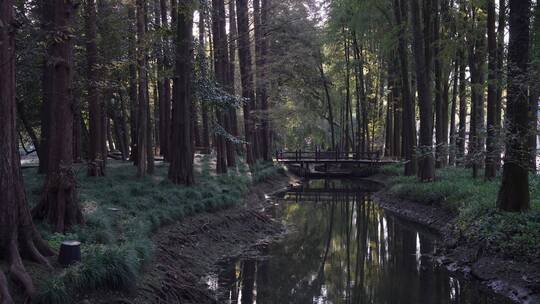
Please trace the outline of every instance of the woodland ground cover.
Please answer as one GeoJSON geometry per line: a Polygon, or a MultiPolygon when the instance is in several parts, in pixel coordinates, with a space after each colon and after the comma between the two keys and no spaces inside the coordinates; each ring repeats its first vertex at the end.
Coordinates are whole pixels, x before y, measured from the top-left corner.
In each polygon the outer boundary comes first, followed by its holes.
{"type": "MultiPolygon", "coordinates": [[[[40,290],[37,303],[68,303],[78,294],[104,288],[109,290],[128,291],[133,289],[141,272],[152,257],[153,244],[151,238],[161,227],[196,213],[216,211],[242,202],[250,184],[263,181],[278,174],[283,171],[269,163],[257,163],[253,168],[252,175],[248,174],[248,168],[243,163],[226,175],[210,175],[210,163],[208,157],[203,157],[200,171],[196,176],[197,185],[189,187],[173,185],[167,178],[168,164],[157,164],[154,175],[143,178],[135,178],[136,168],[129,163],[114,162],[109,168],[106,176],[101,178],[87,177],[85,167],[77,171],[79,196],[85,219],[85,225],[77,226],[66,234],[52,233],[53,229],[39,222],[38,227],[44,238],[57,251],[62,241],[69,239],[76,239],[82,242],[82,263],[56,271],[51,279],[46,270],[33,264],[28,265],[40,290]]],[[[34,205],[39,201],[43,179],[34,169],[24,169],[24,177],[30,206],[34,205]]]]}
{"type": "MultiPolygon", "coordinates": [[[[438,171],[436,181],[429,183],[420,183],[415,176],[395,176],[391,178],[389,192],[392,196],[424,204],[436,204],[457,216],[454,228],[456,235],[464,237],[464,241],[482,245],[487,252],[495,253],[505,257],[511,257],[518,260],[531,261],[540,259],[540,247],[538,243],[540,236],[540,177],[531,173],[529,179],[531,194],[531,210],[523,213],[504,212],[497,209],[496,203],[499,186],[501,181],[500,176],[490,181],[481,178],[473,179],[469,170],[462,168],[446,168],[438,171]]],[[[396,167],[384,168],[385,173],[395,173],[402,171],[396,167]]]]}

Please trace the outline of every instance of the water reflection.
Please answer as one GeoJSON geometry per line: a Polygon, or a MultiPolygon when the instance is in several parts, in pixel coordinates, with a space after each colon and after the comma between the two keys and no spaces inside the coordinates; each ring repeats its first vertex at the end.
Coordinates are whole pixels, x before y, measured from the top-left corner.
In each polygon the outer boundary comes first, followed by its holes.
{"type": "Polygon", "coordinates": [[[436,238],[428,232],[420,231],[416,226],[386,214],[371,201],[370,194],[363,189],[358,188],[357,182],[320,180],[310,182],[297,189],[292,189],[278,199],[274,211],[274,216],[293,226],[295,230],[281,242],[268,246],[261,255],[269,258],[259,260],[249,259],[226,263],[217,277],[220,303],[262,304],[269,303],[435,303],[508,303],[502,299],[497,299],[477,288],[472,282],[462,282],[431,262],[428,256],[435,250],[436,238]]]}

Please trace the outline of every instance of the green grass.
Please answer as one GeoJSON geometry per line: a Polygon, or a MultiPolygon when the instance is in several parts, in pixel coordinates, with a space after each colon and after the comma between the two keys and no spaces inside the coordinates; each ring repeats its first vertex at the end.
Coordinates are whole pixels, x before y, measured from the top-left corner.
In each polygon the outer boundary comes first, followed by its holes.
{"type": "Polygon", "coordinates": [[[540,240],[540,176],[530,175],[531,205],[531,211],[524,213],[510,213],[497,210],[496,201],[500,183],[500,179],[486,182],[483,178],[473,179],[470,170],[459,168],[438,169],[436,181],[429,183],[419,182],[416,177],[397,176],[391,179],[389,193],[396,197],[426,204],[437,204],[457,215],[455,233],[464,236],[467,241],[482,244],[487,251],[520,260],[532,261],[540,258],[540,248],[538,240],[540,240]]]}
{"type": "MultiPolygon", "coordinates": [[[[39,230],[52,247],[57,250],[64,239],[76,239],[82,241],[82,250],[83,262],[63,270],[52,278],[37,280],[41,291],[37,299],[37,303],[68,303],[74,294],[103,288],[122,291],[129,291],[134,287],[141,270],[151,259],[153,251],[151,237],[161,227],[199,212],[220,210],[234,205],[241,201],[251,183],[257,183],[277,174],[280,170],[270,164],[256,165],[251,179],[247,173],[247,166],[240,164],[238,170],[230,170],[229,175],[215,176],[210,174],[208,160],[203,159],[202,172],[196,175],[196,185],[191,187],[176,186],[166,179],[167,165],[156,166],[155,175],[140,179],[136,178],[136,168],[127,163],[122,164],[116,163],[107,169],[107,176],[100,178],[87,177],[84,169],[77,171],[80,203],[85,215],[85,225],[75,227],[65,235],[53,233],[49,226],[37,222],[39,230]]],[[[37,175],[35,171],[27,169],[24,174],[28,197],[30,205],[35,205],[38,201],[42,185],[42,176],[37,175]]]]}

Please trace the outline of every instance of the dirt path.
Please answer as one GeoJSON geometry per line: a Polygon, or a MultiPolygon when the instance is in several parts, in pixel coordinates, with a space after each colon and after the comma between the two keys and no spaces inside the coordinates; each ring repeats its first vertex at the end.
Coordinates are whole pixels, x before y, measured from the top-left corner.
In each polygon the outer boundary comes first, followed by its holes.
{"type": "Polygon", "coordinates": [[[204,213],[187,218],[180,222],[161,229],[154,237],[154,257],[151,263],[147,268],[135,291],[130,295],[110,293],[108,294],[94,295],[84,303],[161,303],[165,304],[182,303],[195,303],[199,304],[216,303],[215,296],[208,288],[203,278],[209,273],[216,269],[219,261],[231,257],[239,256],[266,244],[283,234],[284,228],[281,223],[275,221],[261,210],[266,201],[265,195],[283,188],[295,180],[287,175],[281,177],[252,186],[249,191],[243,205],[214,213],[204,213]]]}

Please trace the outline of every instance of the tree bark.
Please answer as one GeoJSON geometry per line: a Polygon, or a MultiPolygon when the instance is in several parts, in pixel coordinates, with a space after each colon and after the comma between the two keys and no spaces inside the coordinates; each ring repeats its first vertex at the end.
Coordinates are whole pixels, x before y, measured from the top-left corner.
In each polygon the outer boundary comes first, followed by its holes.
{"type": "MultiPolygon", "coordinates": [[[[206,68],[207,70],[206,62],[205,39],[205,35],[206,29],[205,25],[206,15],[206,11],[205,7],[201,7],[199,11],[199,50],[198,50],[201,62],[201,77],[204,78],[206,77],[206,68]]],[[[201,100],[201,112],[202,126],[201,143],[204,148],[204,150],[208,151],[210,147],[209,121],[208,114],[210,110],[205,102],[201,100]]]]}
{"type": "Polygon", "coordinates": [[[192,53],[192,29],[193,25],[192,14],[192,4],[189,0],[187,3],[180,3],[177,15],[176,38],[176,59],[174,79],[174,93],[173,107],[171,147],[171,161],[168,176],[171,181],[176,184],[191,185],[194,183],[193,161],[193,150],[191,136],[191,110],[193,95],[191,74],[193,74],[192,53]]]}
{"type": "Polygon", "coordinates": [[[431,28],[431,12],[429,0],[424,0],[423,17],[421,14],[419,0],[412,0],[411,3],[413,30],[413,44],[418,92],[420,111],[419,165],[418,176],[421,181],[432,181],[435,176],[433,152],[433,114],[432,97],[430,85],[431,81],[431,54],[429,44],[432,42],[427,34],[431,28]],[[424,25],[422,28],[422,19],[424,25]]]}
{"type": "Polygon", "coordinates": [[[254,127],[253,122],[251,117],[251,113],[255,99],[253,87],[252,59],[250,47],[250,42],[248,10],[248,0],[236,0],[238,32],[238,40],[239,58],[241,79],[242,91],[242,96],[248,100],[243,106],[244,122],[244,128],[246,143],[246,161],[250,166],[254,164],[253,144],[254,142],[253,133],[254,127]]]}
{"type": "Polygon", "coordinates": [[[398,43],[398,49],[400,68],[401,88],[402,106],[403,104],[402,121],[403,126],[402,129],[402,151],[406,161],[404,173],[407,176],[415,175],[417,171],[417,163],[415,154],[416,140],[415,105],[412,97],[409,76],[409,59],[407,43],[405,33],[406,33],[408,16],[408,4],[404,3],[399,0],[394,0],[393,10],[396,22],[399,28],[398,43]]]}
{"type": "Polygon", "coordinates": [[[146,34],[145,23],[145,0],[136,0],[136,7],[137,41],[137,55],[138,88],[137,129],[137,177],[144,177],[147,173],[148,168],[147,159],[148,124],[148,102],[146,93],[147,87],[147,68],[146,59],[145,38],[146,34]]]}
{"type": "MultiPolygon", "coordinates": [[[[14,18],[13,1],[5,0],[0,3],[0,61],[2,68],[0,75],[0,158],[2,162],[0,169],[0,225],[2,229],[0,236],[0,249],[4,260],[8,261],[10,275],[22,284],[26,292],[31,298],[35,296],[36,290],[22,262],[21,254],[26,255],[36,262],[50,267],[47,257],[54,253],[43,240],[33,224],[25,194],[16,137],[17,130],[16,123],[15,44],[16,23],[14,18]]],[[[8,282],[4,274],[0,271],[0,299],[2,303],[8,304],[15,303],[9,292],[8,282]]]]}
{"type": "Polygon", "coordinates": [[[88,153],[88,176],[105,176],[105,164],[104,160],[107,156],[102,154],[102,143],[104,140],[105,131],[101,122],[102,112],[102,106],[99,100],[98,87],[97,87],[99,79],[97,67],[97,58],[98,54],[96,41],[97,37],[97,28],[96,24],[97,18],[95,0],[87,0],[85,10],[86,38],[87,74],[87,86],[88,96],[87,94],[89,113],[89,129],[90,137],[88,153]]]}
{"type": "Polygon", "coordinates": [[[497,107],[496,103],[497,93],[496,83],[497,75],[497,57],[495,23],[496,16],[495,9],[495,0],[487,0],[487,29],[488,51],[488,81],[487,104],[487,126],[486,151],[485,170],[484,175],[486,179],[491,179],[495,177],[497,172],[497,166],[495,162],[496,154],[501,152],[497,148],[497,130],[496,125],[497,107]]]}
{"type": "Polygon", "coordinates": [[[527,70],[529,62],[529,33],[531,0],[509,0],[509,29],[508,62],[507,112],[506,127],[508,134],[506,138],[506,149],[503,168],[502,180],[498,195],[497,204],[500,210],[516,212],[524,211],[530,209],[530,199],[528,175],[528,167],[529,161],[527,139],[529,131],[528,99],[527,92],[528,79],[527,70]]]}
{"type": "Polygon", "coordinates": [[[72,90],[72,39],[71,31],[74,8],[72,1],[64,0],[56,0],[54,7],[54,18],[52,23],[56,33],[62,33],[54,41],[52,48],[55,61],[53,68],[54,72],[52,87],[53,97],[50,104],[51,118],[49,132],[47,173],[40,202],[32,211],[34,218],[45,218],[53,225],[56,232],[64,233],[67,228],[83,222],[82,214],[77,201],[76,184],[76,177],[72,167],[73,159],[73,98],[71,94],[72,90]]]}

